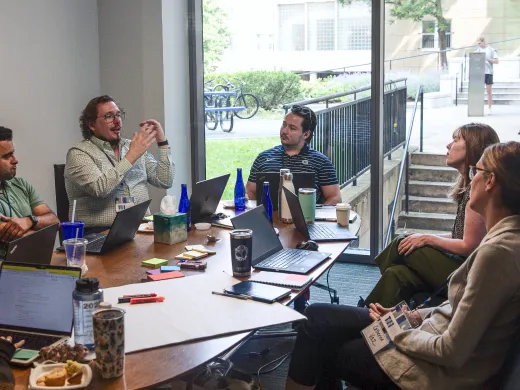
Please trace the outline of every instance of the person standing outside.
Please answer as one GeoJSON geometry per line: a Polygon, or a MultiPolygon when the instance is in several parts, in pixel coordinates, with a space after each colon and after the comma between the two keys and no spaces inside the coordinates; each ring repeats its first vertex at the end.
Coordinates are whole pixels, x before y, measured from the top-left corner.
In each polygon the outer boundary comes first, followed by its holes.
{"type": "Polygon", "coordinates": [[[497,51],[486,43],[485,38],[481,36],[477,39],[477,43],[478,47],[476,53],[485,53],[486,60],[485,61],[485,81],[488,103],[488,114],[491,114],[492,110],[492,97],[493,73],[493,65],[499,63],[497,51]]]}

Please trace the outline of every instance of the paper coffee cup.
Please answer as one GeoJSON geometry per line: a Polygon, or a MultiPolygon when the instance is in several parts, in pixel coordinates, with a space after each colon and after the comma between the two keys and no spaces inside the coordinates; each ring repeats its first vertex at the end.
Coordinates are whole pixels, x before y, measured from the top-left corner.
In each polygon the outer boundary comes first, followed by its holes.
{"type": "Polygon", "coordinates": [[[337,222],[338,224],[347,228],[349,227],[349,222],[351,206],[347,203],[340,203],[336,205],[336,212],[337,222]]]}

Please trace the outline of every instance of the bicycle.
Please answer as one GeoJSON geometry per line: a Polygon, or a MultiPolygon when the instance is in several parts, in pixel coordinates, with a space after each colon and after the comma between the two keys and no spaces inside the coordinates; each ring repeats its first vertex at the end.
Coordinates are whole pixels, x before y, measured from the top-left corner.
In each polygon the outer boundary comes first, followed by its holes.
{"type": "Polygon", "coordinates": [[[236,97],[231,105],[231,97],[228,97],[227,105],[231,107],[244,107],[244,109],[234,111],[234,115],[241,119],[249,119],[253,117],[258,111],[260,105],[259,100],[256,96],[250,93],[243,93],[242,89],[247,83],[240,81],[242,87],[238,88],[228,80],[222,77],[226,84],[218,84],[213,87],[213,91],[235,91],[236,97]]]}

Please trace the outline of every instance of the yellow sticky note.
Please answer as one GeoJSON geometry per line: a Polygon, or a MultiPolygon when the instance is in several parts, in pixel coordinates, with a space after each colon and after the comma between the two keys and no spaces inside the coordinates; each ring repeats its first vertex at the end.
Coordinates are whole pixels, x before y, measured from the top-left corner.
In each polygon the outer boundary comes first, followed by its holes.
{"type": "Polygon", "coordinates": [[[188,251],[195,251],[206,254],[216,254],[216,252],[212,250],[207,249],[205,246],[201,245],[189,245],[184,248],[188,251]]]}
{"type": "Polygon", "coordinates": [[[151,221],[153,221],[153,215],[148,216],[144,217],[144,220],[151,221]]]}
{"type": "Polygon", "coordinates": [[[168,260],[156,258],[152,258],[152,259],[142,261],[142,265],[151,268],[158,268],[163,265],[168,265],[168,260]]]}
{"type": "Polygon", "coordinates": [[[208,256],[206,255],[208,254],[195,251],[190,251],[182,253],[184,256],[193,259],[198,259],[208,256]]]}

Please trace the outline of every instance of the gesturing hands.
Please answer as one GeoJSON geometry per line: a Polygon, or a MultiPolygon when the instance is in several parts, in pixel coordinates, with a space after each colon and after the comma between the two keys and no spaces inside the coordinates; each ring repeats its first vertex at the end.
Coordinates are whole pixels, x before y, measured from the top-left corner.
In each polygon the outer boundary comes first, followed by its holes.
{"type": "Polygon", "coordinates": [[[142,122],[139,124],[142,128],[143,126],[147,126],[151,128],[156,131],[156,136],[157,142],[161,142],[166,140],[165,134],[163,129],[160,123],[154,119],[150,119],[142,122]]]}
{"type": "Polygon", "coordinates": [[[428,245],[430,235],[426,234],[410,233],[412,234],[406,234],[406,238],[401,241],[398,246],[398,250],[399,254],[403,256],[407,256],[411,254],[415,250],[428,245]]]}
{"type": "MultiPolygon", "coordinates": [[[[23,346],[25,342],[25,340],[22,340],[14,344],[14,347],[17,348],[19,348],[23,346]]],[[[10,336],[5,337],[1,336],[0,335],[0,339],[4,340],[9,343],[12,343],[12,337],[10,336]]]]}
{"type": "Polygon", "coordinates": [[[127,160],[133,165],[149,148],[156,140],[157,131],[152,127],[146,125],[141,127],[141,129],[138,133],[134,133],[129,149],[126,155],[127,160]]]}
{"type": "Polygon", "coordinates": [[[23,218],[13,218],[2,216],[0,216],[0,221],[3,223],[0,223],[0,242],[9,242],[22,236],[31,228],[32,224],[27,217],[23,218]]]}

